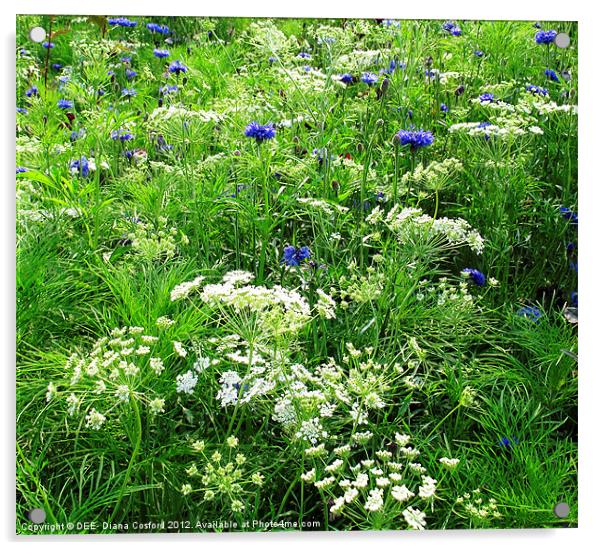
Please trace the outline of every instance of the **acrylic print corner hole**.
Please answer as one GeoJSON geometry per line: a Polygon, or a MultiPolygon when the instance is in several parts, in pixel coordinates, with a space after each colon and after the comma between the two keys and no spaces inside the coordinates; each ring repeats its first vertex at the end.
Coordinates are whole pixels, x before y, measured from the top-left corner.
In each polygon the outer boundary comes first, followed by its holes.
{"type": "Polygon", "coordinates": [[[17,328],[17,533],[25,535],[75,534],[548,528],[577,526],[578,234],[577,185],[578,27],[573,22],[452,20],[334,19],[19,15],[16,56],[17,328]]]}

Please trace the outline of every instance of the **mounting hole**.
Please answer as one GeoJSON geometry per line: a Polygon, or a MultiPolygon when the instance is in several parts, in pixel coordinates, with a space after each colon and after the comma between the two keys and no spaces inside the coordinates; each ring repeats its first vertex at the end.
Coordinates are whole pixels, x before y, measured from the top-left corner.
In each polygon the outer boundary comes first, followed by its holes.
{"type": "Polygon", "coordinates": [[[570,509],[568,504],[563,502],[559,502],[561,503],[556,504],[554,508],[554,514],[559,518],[564,518],[568,517],[570,509]]]}
{"type": "Polygon", "coordinates": [[[30,510],[28,514],[30,521],[35,524],[40,524],[44,522],[46,518],[46,514],[44,510],[40,508],[35,508],[31,510],[30,510]]]}
{"type": "Polygon", "coordinates": [[[564,33],[561,33],[557,34],[554,40],[556,46],[560,48],[567,48],[570,44],[570,38],[568,34],[564,33]]]}
{"type": "Polygon", "coordinates": [[[46,32],[44,28],[40,27],[33,27],[30,31],[29,36],[31,40],[35,42],[40,43],[45,40],[46,36],[46,32]]]}

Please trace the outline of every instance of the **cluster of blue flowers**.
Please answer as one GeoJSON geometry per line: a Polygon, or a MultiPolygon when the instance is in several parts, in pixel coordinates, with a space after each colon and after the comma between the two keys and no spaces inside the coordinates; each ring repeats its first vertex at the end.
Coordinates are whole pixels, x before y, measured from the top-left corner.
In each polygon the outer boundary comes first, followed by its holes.
{"type": "Polygon", "coordinates": [[[39,95],[39,91],[37,87],[38,86],[33,85],[32,87],[25,91],[27,97],[37,96],[39,95]]]}
{"type": "Polygon", "coordinates": [[[540,309],[534,306],[523,306],[518,310],[517,314],[519,317],[523,317],[535,323],[539,322],[542,316],[542,313],[540,309]]]}
{"type": "Polygon", "coordinates": [[[117,130],[113,130],[111,133],[111,139],[117,141],[117,140],[122,142],[127,141],[133,140],[134,138],[133,134],[125,130],[121,129],[117,130]]]}
{"type": "Polygon", "coordinates": [[[122,97],[126,97],[130,98],[131,97],[135,97],[137,94],[136,90],[132,88],[123,88],[122,91],[122,97]]]}
{"type": "Polygon", "coordinates": [[[423,130],[401,130],[395,134],[395,137],[402,146],[409,145],[412,151],[432,145],[434,141],[434,138],[432,132],[423,130]]]}
{"type": "Polygon", "coordinates": [[[150,23],[146,24],[147,29],[153,33],[157,33],[160,34],[165,35],[169,34],[170,30],[169,29],[166,25],[162,25],[155,23],[150,23]]]}
{"type": "Polygon", "coordinates": [[[361,77],[361,81],[368,85],[368,86],[372,86],[378,82],[378,75],[375,74],[370,72],[364,72],[361,77]]]}
{"type": "Polygon", "coordinates": [[[541,44],[548,44],[553,43],[557,35],[557,30],[546,30],[548,31],[540,30],[535,35],[535,39],[536,43],[541,44]]]}
{"type": "Polygon", "coordinates": [[[559,209],[563,217],[571,223],[571,224],[576,225],[578,224],[578,215],[569,208],[567,207],[561,206],[559,209]]]}
{"type": "Polygon", "coordinates": [[[245,127],[244,135],[247,137],[253,138],[259,143],[268,140],[273,139],[276,135],[276,130],[272,122],[265,125],[262,125],[255,121],[253,121],[245,127]]]}
{"type": "Polygon", "coordinates": [[[79,159],[77,159],[70,162],[69,166],[71,173],[78,174],[84,177],[88,177],[90,172],[88,159],[84,155],[79,159]]]}
{"type": "Polygon", "coordinates": [[[478,270],[473,268],[466,268],[461,271],[465,276],[469,278],[478,286],[483,286],[486,284],[487,280],[486,276],[478,270]]]}
{"type": "Polygon", "coordinates": [[[45,41],[42,44],[43,47],[47,49],[51,49],[55,47],[55,45],[53,42],[45,41]]]}
{"type": "Polygon", "coordinates": [[[456,23],[451,21],[447,21],[442,25],[442,29],[446,32],[453,36],[461,36],[462,32],[460,28],[456,23]]]}
{"type": "Polygon", "coordinates": [[[156,57],[160,59],[165,58],[169,56],[169,51],[165,49],[159,49],[155,48],[153,51],[153,55],[156,57]]]}
{"type": "Polygon", "coordinates": [[[483,103],[489,103],[494,101],[495,97],[493,93],[488,92],[481,94],[479,97],[480,102],[483,103]]]}
{"type": "Polygon", "coordinates": [[[311,256],[311,252],[309,247],[305,246],[297,248],[291,245],[289,245],[284,248],[282,262],[288,266],[299,266],[304,260],[308,260],[311,256]]]}
{"type": "Polygon", "coordinates": [[[74,102],[70,100],[64,99],[59,99],[57,103],[57,106],[62,109],[69,109],[73,108],[74,104],[74,102]]]}
{"type": "Polygon", "coordinates": [[[188,69],[186,65],[184,65],[181,61],[177,60],[175,60],[170,64],[168,69],[170,73],[174,73],[174,74],[178,75],[181,73],[186,73],[188,69]]]}
{"type": "Polygon", "coordinates": [[[534,85],[529,84],[527,85],[526,86],[526,90],[531,93],[535,95],[540,95],[547,96],[549,92],[548,93],[548,89],[534,85]]]}
{"type": "Polygon", "coordinates": [[[339,76],[340,81],[347,85],[352,84],[353,82],[353,77],[352,75],[348,73],[344,73],[339,76]]]}
{"type": "Polygon", "coordinates": [[[137,26],[137,21],[133,21],[128,19],[124,17],[119,17],[117,18],[109,18],[108,21],[109,25],[114,26],[118,26],[123,27],[132,28],[137,26]]]}
{"type": "Polygon", "coordinates": [[[544,75],[545,75],[547,79],[556,82],[560,82],[560,80],[556,72],[552,69],[545,69],[544,71],[544,75]]]}

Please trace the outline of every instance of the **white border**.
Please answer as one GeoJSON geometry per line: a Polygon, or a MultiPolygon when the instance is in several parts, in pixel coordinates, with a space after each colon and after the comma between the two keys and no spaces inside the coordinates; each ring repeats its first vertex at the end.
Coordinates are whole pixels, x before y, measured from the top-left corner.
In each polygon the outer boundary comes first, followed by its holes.
{"type": "Polygon", "coordinates": [[[602,181],[600,174],[600,114],[602,107],[599,19],[592,8],[577,2],[558,3],[517,0],[466,2],[411,2],[376,0],[354,4],[338,0],[302,0],[296,3],[240,0],[227,0],[217,3],[194,3],[152,0],[137,3],[111,0],[88,6],[80,0],[29,0],[13,9],[3,4],[1,17],[4,70],[0,104],[6,116],[1,137],[2,170],[6,177],[1,186],[3,215],[1,247],[3,294],[2,336],[4,407],[1,499],[2,537],[11,546],[26,538],[15,538],[14,485],[14,312],[15,255],[14,236],[14,160],[15,78],[14,59],[15,13],[109,14],[116,15],[175,15],[304,17],[384,17],[389,18],[579,20],[579,83],[580,265],[580,325],[579,452],[579,529],[500,531],[452,531],[417,533],[374,532],[350,533],[295,533],[203,535],[129,535],[50,537],[26,537],[29,544],[41,548],[51,542],[83,544],[93,542],[117,548],[141,544],[157,548],[164,545],[251,548],[276,545],[294,548],[325,544],[357,548],[374,544],[399,548],[408,545],[449,550],[454,548],[505,549],[516,547],[539,546],[546,550],[576,545],[587,548],[590,537],[594,540],[602,509],[600,479],[601,464],[600,393],[602,389],[602,362],[599,348],[602,305],[601,293],[596,287],[600,253],[602,181]]]}

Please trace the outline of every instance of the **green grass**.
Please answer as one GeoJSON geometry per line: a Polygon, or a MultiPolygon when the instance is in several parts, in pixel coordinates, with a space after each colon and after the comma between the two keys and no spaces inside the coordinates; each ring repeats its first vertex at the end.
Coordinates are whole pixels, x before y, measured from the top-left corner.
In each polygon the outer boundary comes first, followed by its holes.
{"type": "MultiPolygon", "coordinates": [[[[424,511],[427,529],[576,527],[577,521],[577,330],[566,314],[577,288],[577,229],[559,210],[577,205],[577,51],[536,44],[532,22],[459,22],[462,36],[446,34],[439,21],[402,21],[399,27],[364,21],[161,18],[154,21],[170,26],[173,46],[150,34],[142,17],[135,28],[109,27],[104,18],[19,16],[16,41],[30,52],[17,52],[17,104],[28,112],[17,116],[17,165],[28,169],[17,176],[17,533],[27,533],[27,511],[42,506],[58,532],[92,532],[149,531],[264,530],[254,522],[276,522],[273,528],[300,528],[285,522],[332,530],[408,528],[407,507],[424,511]],[[373,474],[358,496],[336,512],[339,480],[356,478],[349,468],[363,460],[376,460],[392,476],[378,511],[364,506],[380,474],[373,474]],[[254,296],[238,309],[229,301],[240,299],[234,286],[214,301],[202,298],[233,269],[253,274],[249,290],[278,301],[286,290],[293,312],[272,301],[262,307],[254,296]],[[127,354],[128,343],[102,344],[103,350],[118,349],[120,358],[94,372],[93,344],[103,337],[133,339],[150,350],[127,354]],[[449,232],[434,234],[446,218],[464,220],[485,239],[483,249],[449,232]],[[431,130],[434,143],[415,152],[393,140],[399,129],[431,130]],[[277,123],[275,140],[258,143],[243,134],[252,120],[277,123]],[[27,42],[29,27],[53,27],[52,50],[27,42]],[[370,87],[358,80],[362,73],[388,69],[391,59],[405,63],[370,87]],[[285,246],[309,247],[311,256],[294,267],[283,262],[285,246]],[[508,131],[472,134],[453,125],[481,121],[508,131]],[[201,275],[205,279],[183,299],[171,300],[172,289],[201,275]],[[433,497],[417,494],[428,485],[411,463],[419,463],[438,484],[433,497]],[[467,266],[483,272],[489,281],[482,288],[461,275],[467,266]],[[84,157],[95,162],[88,175],[70,171],[70,162],[84,157]],[[415,495],[400,503],[389,492],[392,485],[406,485],[415,495]],[[240,379],[230,387],[234,403],[222,406],[228,370],[240,379]],[[199,379],[190,394],[177,390],[188,370],[199,379]],[[407,434],[420,455],[412,458],[395,434],[407,434]],[[559,519],[552,511],[558,501],[570,504],[570,517],[559,519]],[[168,63],[177,59],[188,67],[181,76],[167,72],[168,63]],[[543,76],[546,68],[571,74],[555,83],[543,76]],[[72,99],[71,120],[56,106],[59,99],[72,99]],[[111,139],[111,132],[126,129],[134,136],[130,142],[111,139]],[[421,209],[406,219],[386,219],[404,208],[421,209]],[[318,419],[321,427],[314,442],[302,435],[318,419]],[[267,386],[247,403],[244,398],[258,380],[267,386]],[[144,342],[136,331],[110,336],[119,327],[143,327],[144,342]],[[539,308],[535,321],[518,314],[523,306],[539,308]],[[526,92],[527,83],[548,88],[546,97],[526,92]],[[333,474],[336,484],[316,487],[308,471],[321,481],[333,474]],[[96,429],[89,415],[93,409],[107,417],[96,429]],[[170,50],[167,62],[153,56],[154,46],[170,50]],[[441,457],[460,459],[456,469],[446,470],[441,457]],[[357,78],[350,86],[337,81],[344,71],[357,78]],[[237,521],[237,527],[206,526],[211,521],[237,521]],[[492,105],[477,100],[484,91],[496,94],[492,105]],[[162,373],[152,371],[150,357],[162,359],[162,373]],[[134,522],[163,522],[163,527],[134,527],[134,522]],[[260,355],[263,372],[253,371],[253,356],[260,355]],[[386,466],[385,450],[402,466],[386,466]],[[135,88],[136,97],[122,97],[122,88],[135,88]],[[174,321],[169,327],[155,324],[164,315],[174,321]],[[305,452],[323,442],[325,454],[305,452]],[[177,86],[177,92],[159,94],[164,85],[177,86]],[[69,415],[70,394],[80,401],[69,415]],[[182,357],[173,343],[180,342],[188,353],[182,357]],[[340,456],[340,470],[326,469],[340,456]],[[82,377],[73,376],[81,358],[82,377]],[[25,96],[34,84],[40,94],[25,96]],[[124,401],[115,394],[126,386],[124,401]],[[138,73],[129,81],[125,69],[138,73]]],[[[576,23],[541,23],[566,33],[577,43],[576,23]]]]}

